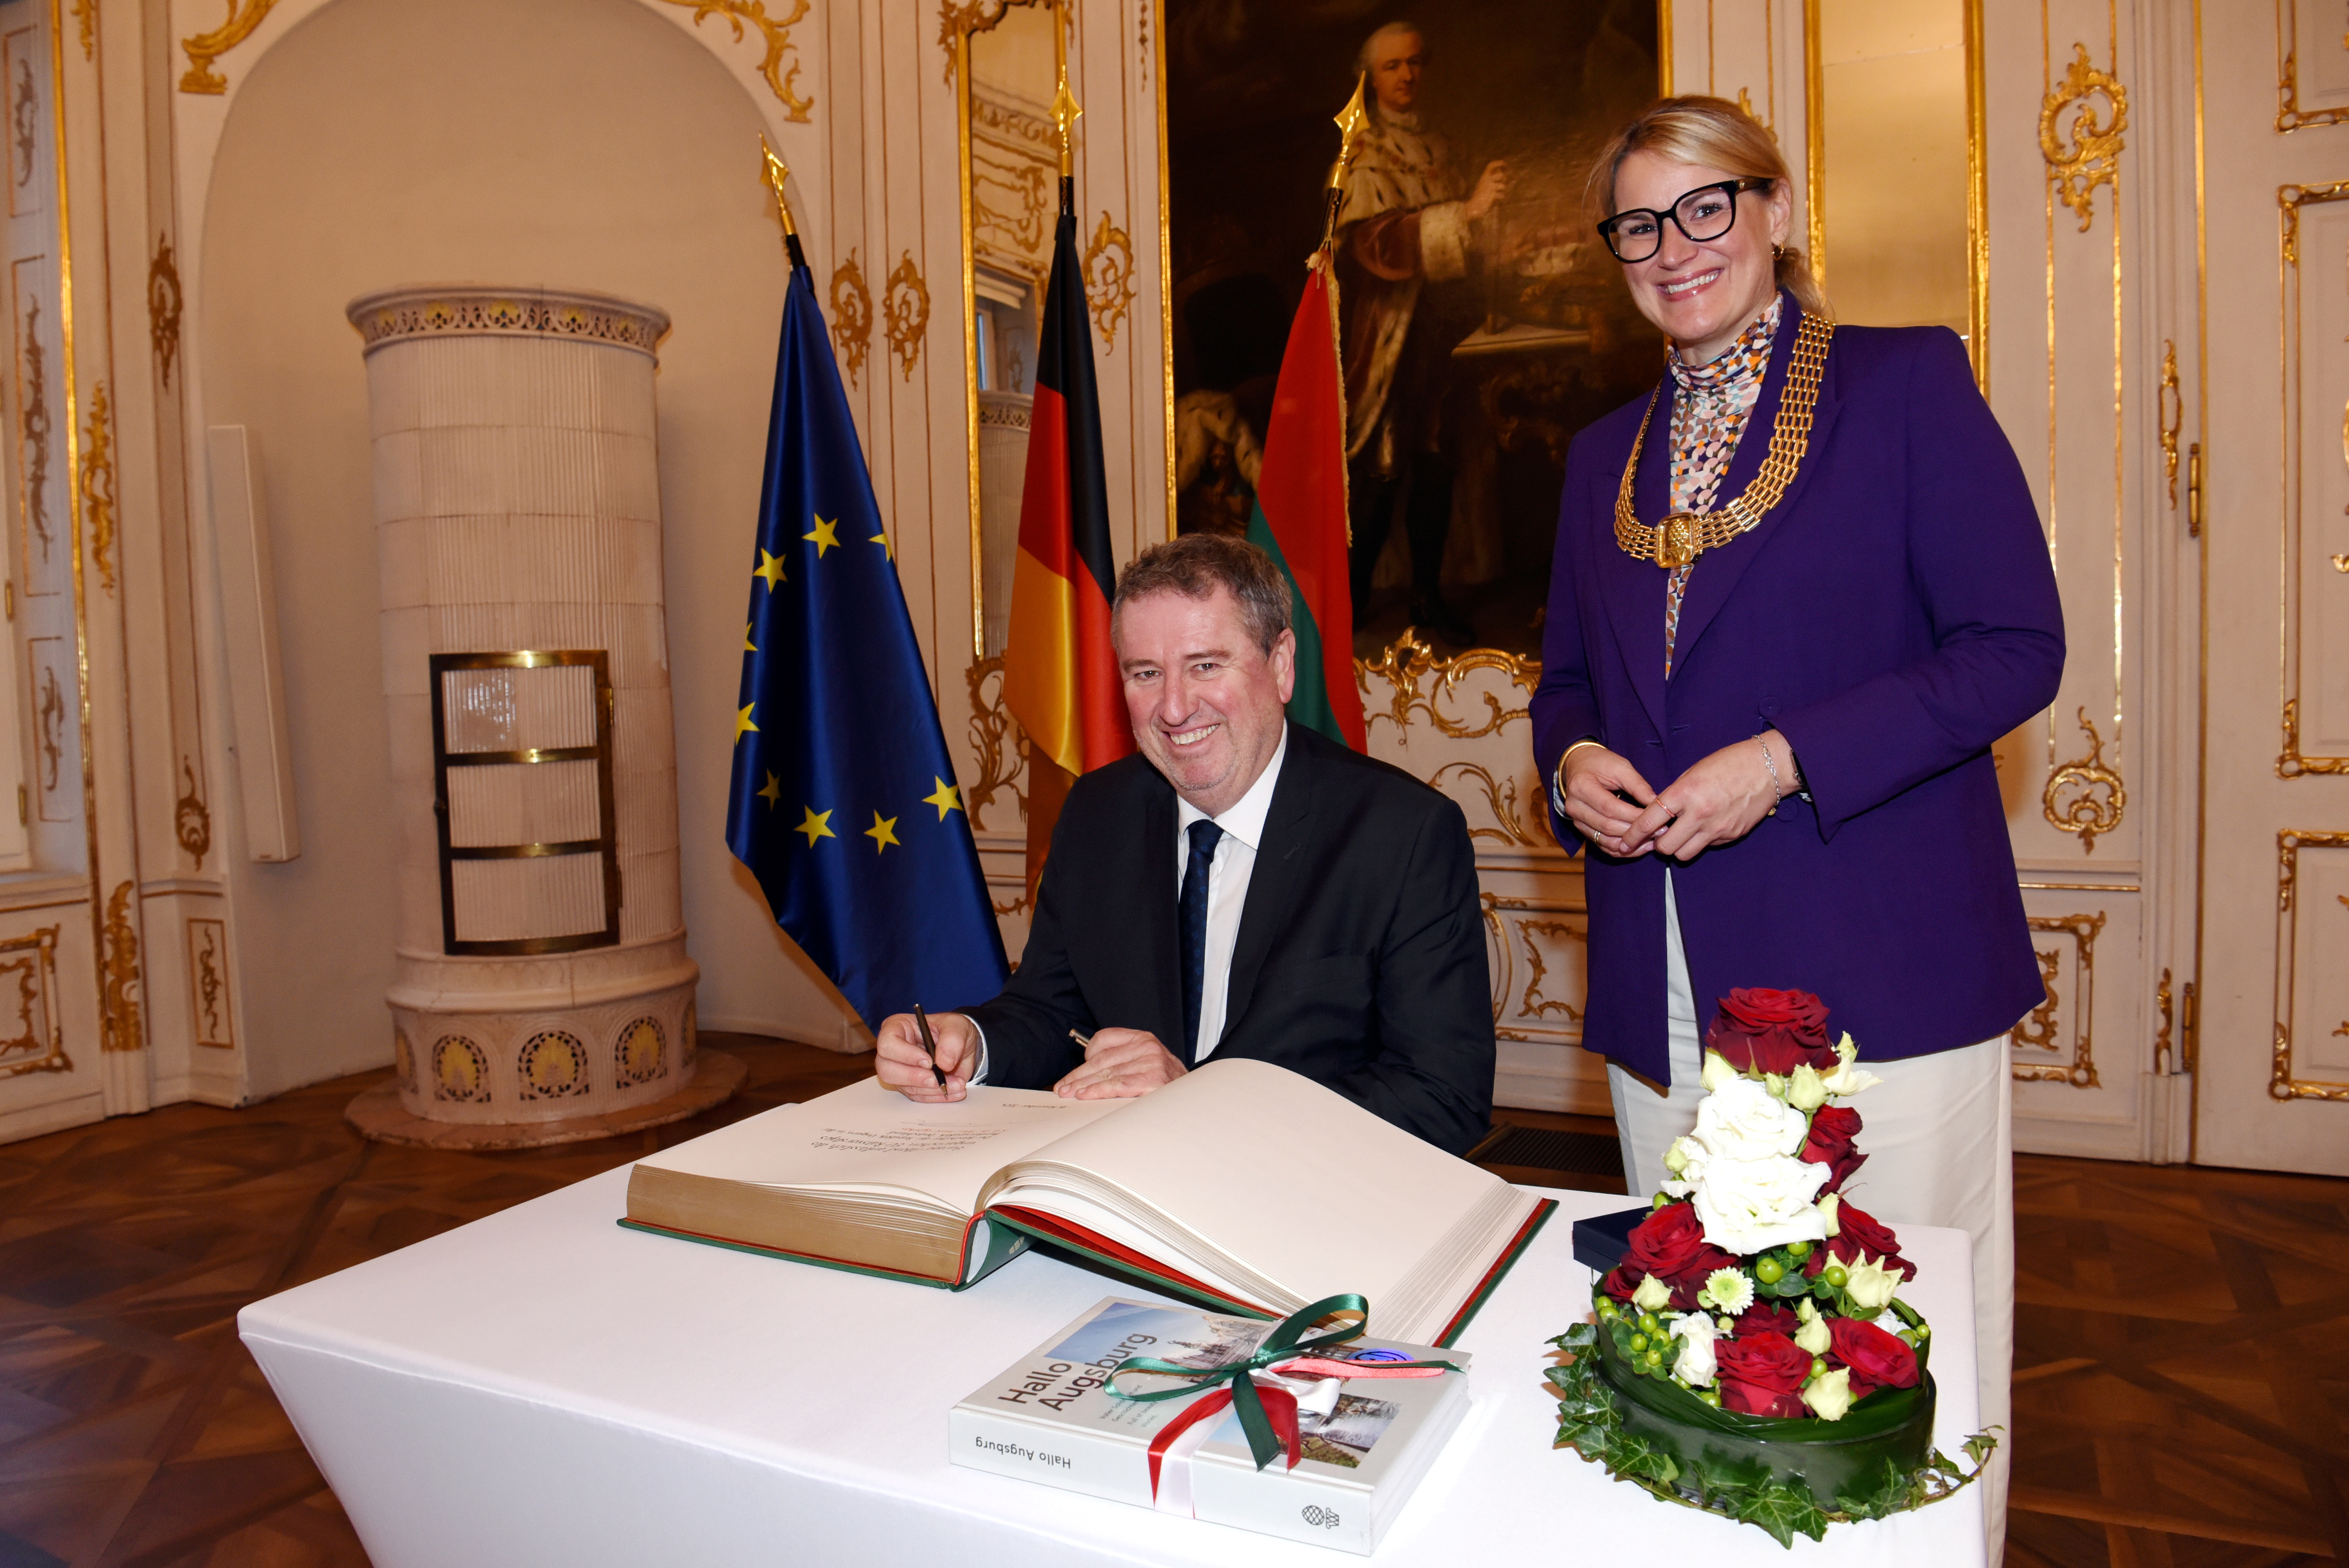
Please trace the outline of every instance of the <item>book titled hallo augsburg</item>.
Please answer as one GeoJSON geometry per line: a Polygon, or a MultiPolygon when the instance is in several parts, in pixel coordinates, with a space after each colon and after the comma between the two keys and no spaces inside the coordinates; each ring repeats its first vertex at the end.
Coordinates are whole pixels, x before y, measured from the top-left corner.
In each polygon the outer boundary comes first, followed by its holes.
{"type": "Polygon", "coordinates": [[[1239,1059],[1209,1063],[1144,1098],[1092,1101],[982,1086],[958,1104],[916,1104],[871,1079],[802,1104],[777,1108],[636,1163],[623,1225],[950,1289],[966,1288],[1041,1237],[1162,1291],[1248,1317],[1279,1318],[1329,1295],[1361,1294],[1373,1305],[1373,1331],[1417,1344],[1449,1345],[1555,1207],[1392,1125],[1331,1090],[1270,1063],[1239,1059]]]}
{"type": "MultiPolygon", "coordinates": [[[[1186,1307],[1113,1298],[1104,1301],[955,1406],[949,1416],[949,1456],[954,1463],[1175,1514],[1361,1553],[1372,1552],[1468,1410],[1468,1358],[1462,1353],[1380,1339],[1359,1339],[1322,1354],[1349,1358],[1373,1350],[1414,1360],[1444,1358],[1462,1369],[1435,1377],[1315,1380],[1299,1403],[1300,1458],[1292,1468],[1278,1458],[1259,1471],[1236,1415],[1228,1411],[1196,1424],[1164,1449],[1154,1478],[1150,1449],[1193,1401],[1180,1398],[1148,1402],[1117,1399],[1105,1387],[1111,1368],[1138,1355],[1204,1371],[1247,1357],[1271,1329],[1267,1323],[1186,1307]]],[[[1135,1394],[1183,1384],[1174,1376],[1128,1373],[1118,1386],[1135,1394]]]]}

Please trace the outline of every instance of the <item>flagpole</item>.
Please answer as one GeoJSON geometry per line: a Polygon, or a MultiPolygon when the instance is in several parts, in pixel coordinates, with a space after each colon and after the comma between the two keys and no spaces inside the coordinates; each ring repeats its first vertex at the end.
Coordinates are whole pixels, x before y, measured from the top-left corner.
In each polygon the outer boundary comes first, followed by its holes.
{"type": "Polygon", "coordinates": [[[805,269],[807,263],[785,193],[785,183],[791,172],[761,132],[760,139],[762,151],[764,179],[773,191],[788,257],[794,269],[805,269]]]}

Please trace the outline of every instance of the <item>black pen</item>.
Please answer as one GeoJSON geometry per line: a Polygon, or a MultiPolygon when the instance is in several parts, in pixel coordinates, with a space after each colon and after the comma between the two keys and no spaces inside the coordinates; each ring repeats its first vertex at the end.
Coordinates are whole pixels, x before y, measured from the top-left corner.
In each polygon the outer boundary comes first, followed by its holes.
{"type": "Polygon", "coordinates": [[[936,1041],[922,1007],[917,1002],[913,1010],[926,1051],[927,1055],[937,1087],[943,1089],[948,1086],[946,1076],[939,1068],[936,1061],[936,1041]]]}

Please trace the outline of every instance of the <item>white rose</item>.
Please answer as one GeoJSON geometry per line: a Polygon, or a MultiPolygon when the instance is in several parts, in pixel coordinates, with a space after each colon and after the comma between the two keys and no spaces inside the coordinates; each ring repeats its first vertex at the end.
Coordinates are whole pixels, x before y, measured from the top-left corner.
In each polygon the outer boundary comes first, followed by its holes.
{"type": "Polygon", "coordinates": [[[1654,1275],[1651,1274],[1646,1276],[1635,1289],[1630,1299],[1633,1305],[1644,1312],[1656,1312],[1669,1305],[1671,1297],[1671,1288],[1654,1275]]]}
{"type": "Polygon", "coordinates": [[[1798,1065],[1787,1080],[1786,1100],[1795,1109],[1808,1113],[1824,1104],[1827,1095],[1824,1081],[1815,1068],[1806,1063],[1798,1065]]]}
{"type": "Polygon", "coordinates": [[[1847,1064],[1857,1059],[1857,1047],[1847,1030],[1841,1037],[1835,1047],[1836,1051],[1841,1061],[1847,1064]]]}
{"type": "Polygon", "coordinates": [[[1831,1192],[1818,1198],[1817,1207],[1825,1219],[1826,1237],[1832,1238],[1839,1235],[1839,1215],[1840,1195],[1831,1192]]]}
{"type": "Polygon", "coordinates": [[[1716,1336],[1712,1319],[1701,1312],[1676,1318],[1670,1326],[1670,1333],[1682,1340],[1682,1346],[1672,1367],[1673,1375],[1682,1382],[1696,1387],[1711,1387],[1718,1371],[1713,1346],[1716,1336]]]}
{"type": "Polygon", "coordinates": [[[1812,1300],[1806,1296],[1799,1302],[1798,1312],[1803,1323],[1793,1337],[1796,1346],[1816,1357],[1825,1355],[1832,1346],[1832,1334],[1826,1320],[1820,1316],[1812,1300]]]}
{"type": "Polygon", "coordinates": [[[1751,1161],[1771,1155],[1792,1155],[1803,1146],[1808,1134],[1808,1118],[1773,1096],[1764,1084],[1740,1078],[1716,1088],[1700,1105],[1696,1127],[1692,1136],[1713,1158],[1751,1161]]]}
{"type": "Polygon", "coordinates": [[[1702,1074],[1702,1085],[1708,1093],[1716,1092],[1726,1083],[1738,1081],[1741,1076],[1716,1052],[1708,1050],[1705,1055],[1702,1074]]]}
{"type": "Polygon", "coordinates": [[[1801,1398],[1820,1418],[1830,1421],[1841,1420],[1852,1404],[1848,1368],[1837,1367],[1809,1380],[1801,1390],[1801,1398]]]}
{"type": "Polygon", "coordinates": [[[1692,1196],[1707,1241],[1734,1254],[1749,1255],[1794,1241],[1825,1241],[1825,1220],[1812,1201],[1830,1174],[1826,1167],[1796,1160],[1790,1155],[1774,1155],[1758,1160],[1709,1160],[1692,1196]]]}
{"type": "MultiPolygon", "coordinates": [[[[1880,1260],[1871,1258],[1863,1251],[1856,1261],[1847,1265],[1847,1280],[1844,1288],[1855,1305],[1872,1313],[1889,1305],[1904,1276],[1904,1271],[1898,1268],[1886,1269],[1880,1260]]],[[[1702,1200],[1698,1209],[1702,1215],[1702,1200]]]]}

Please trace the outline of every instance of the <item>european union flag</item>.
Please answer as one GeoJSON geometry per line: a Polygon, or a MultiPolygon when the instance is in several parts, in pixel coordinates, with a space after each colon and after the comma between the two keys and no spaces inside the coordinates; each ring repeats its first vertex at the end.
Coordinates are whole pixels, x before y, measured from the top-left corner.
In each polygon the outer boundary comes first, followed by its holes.
{"type": "Polygon", "coordinates": [[[1005,955],[895,564],[808,271],[794,264],[783,315],[736,719],[727,834],[730,850],[757,877],[778,923],[831,978],[870,1026],[916,1002],[939,1010],[992,998],[1008,976],[1005,955]]]}

